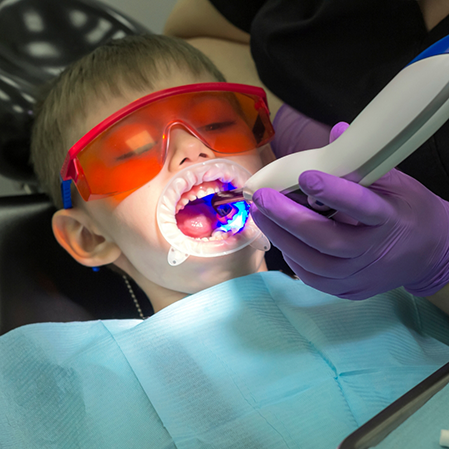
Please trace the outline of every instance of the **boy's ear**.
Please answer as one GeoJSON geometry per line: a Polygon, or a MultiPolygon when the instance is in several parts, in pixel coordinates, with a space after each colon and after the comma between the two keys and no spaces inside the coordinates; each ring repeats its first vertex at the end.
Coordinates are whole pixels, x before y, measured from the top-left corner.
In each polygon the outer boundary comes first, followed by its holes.
{"type": "Polygon", "coordinates": [[[109,264],[117,260],[121,253],[120,248],[113,242],[109,242],[102,236],[92,231],[89,225],[89,220],[86,214],[80,209],[72,208],[74,209],[63,209],[59,210],[53,215],[52,222],[53,233],[61,246],[76,260],[82,265],[94,267],[109,264]]]}

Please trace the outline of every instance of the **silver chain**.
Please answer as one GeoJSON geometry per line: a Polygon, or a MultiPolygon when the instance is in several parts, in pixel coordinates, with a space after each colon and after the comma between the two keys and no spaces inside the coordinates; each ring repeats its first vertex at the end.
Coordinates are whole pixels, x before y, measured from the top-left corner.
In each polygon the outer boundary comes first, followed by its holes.
{"type": "Polygon", "coordinates": [[[128,279],[126,275],[122,275],[123,278],[130,294],[141,319],[145,319],[141,308],[137,298],[128,279]]]}

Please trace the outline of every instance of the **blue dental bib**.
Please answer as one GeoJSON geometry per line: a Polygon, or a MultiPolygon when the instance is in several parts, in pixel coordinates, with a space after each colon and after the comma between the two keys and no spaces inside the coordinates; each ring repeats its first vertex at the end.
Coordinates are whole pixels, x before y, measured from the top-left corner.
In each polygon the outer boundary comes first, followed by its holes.
{"type": "Polygon", "coordinates": [[[413,297],[401,289],[360,302],[339,299],[319,292],[278,272],[267,272],[231,280],[181,300],[144,321],[136,320],[33,324],[16,329],[0,338],[0,446],[5,449],[16,448],[121,448],[229,449],[334,448],[351,432],[449,360],[449,319],[424,299],[413,297]]]}

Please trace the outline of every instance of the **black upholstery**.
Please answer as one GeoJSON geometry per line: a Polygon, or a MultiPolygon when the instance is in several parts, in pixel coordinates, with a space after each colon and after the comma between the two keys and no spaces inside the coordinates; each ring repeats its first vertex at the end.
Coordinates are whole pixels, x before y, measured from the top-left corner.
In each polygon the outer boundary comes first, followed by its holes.
{"type": "Polygon", "coordinates": [[[30,128],[32,121],[31,111],[42,86],[69,64],[112,38],[133,34],[140,34],[149,31],[128,17],[95,0],[0,0],[0,174],[30,184],[35,182],[34,174],[28,163],[30,128]]]}
{"type": "MultiPolygon", "coordinates": [[[[95,0],[0,0],[0,175],[28,185],[36,189],[35,177],[28,163],[30,131],[32,120],[32,106],[42,86],[66,66],[111,38],[150,32],[131,19],[95,0]]],[[[76,263],[57,243],[52,234],[50,223],[54,209],[45,195],[34,194],[11,197],[0,197],[0,334],[23,324],[46,321],[66,321],[105,318],[127,318],[138,317],[137,310],[122,277],[106,268],[95,272],[76,263]]],[[[145,315],[152,315],[151,305],[141,290],[132,282],[133,287],[145,315]]]]}

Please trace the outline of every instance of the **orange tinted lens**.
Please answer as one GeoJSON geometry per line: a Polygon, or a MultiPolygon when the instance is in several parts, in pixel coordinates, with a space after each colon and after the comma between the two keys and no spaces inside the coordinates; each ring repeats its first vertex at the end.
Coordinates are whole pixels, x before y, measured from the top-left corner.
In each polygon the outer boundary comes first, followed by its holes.
{"type": "Polygon", "coordinates": [[[133,123],[125,119],[112,127],[101,135],[90,144],[78,155],[78,159],[88,183],[91,194],[98,195],[111,195],[131,190],[140,187],[157,175],[162,167],[163,163],[160,149],[162,136],[158,137],[157,131],[141,123],[133,123]]]}
{"type": "Polygon", "coordinates": [[[89,190],[91,195],[112,195],[135,189],[143,185],[155,177],[163,167],[165,155],[165,130],[173,123],[184,123],[213,150],[222,153],[238,153],[254,149],[269,140],[273,134],[267,113],[264,109],[257,109],[260,98],[230,92],[193,92],[176,95],[152,102],[122,119],[101,134],[78,154],[77,158],[84,174],[82,191],[89,190]]]}
{"type": "Polygon", "coordinates": [[[224,92],[211,92],[197,95],[189,110],[189,115],[184,119],[201,137],[209,147],[218,152],[227,153],[238,153],[254,149],[272,138],[273,132],[267,112],[262,108],[258,108],[259,98],[238,93],[224,92]]]}

